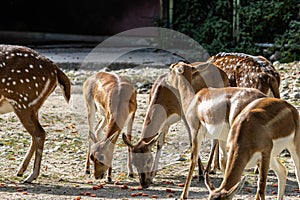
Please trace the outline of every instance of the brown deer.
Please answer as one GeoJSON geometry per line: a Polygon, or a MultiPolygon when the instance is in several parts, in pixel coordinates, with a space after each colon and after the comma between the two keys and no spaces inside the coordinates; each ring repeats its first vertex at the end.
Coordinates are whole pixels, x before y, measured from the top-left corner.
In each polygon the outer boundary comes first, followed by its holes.
{"type": "Polygon", "coordinates": [[[254,56],[242,53],[226,53],[222,52],[224,53],[219,53],[209,58],[207,62],[213,63],[221,69],[228,75],[230,86],[235,87],[245,87],[254,88],[258,89],[268,96],[272,96],[280,99],[280,93],[279,89],[280,83],[280,78],[279,74],[272,64],[265,57],[261,56],[254,56]]]}
{"type": "Polygon", "coordinates": [[[237,115],[251,102],[257,99],[266,97],[266,95],[256,89],[252,88],[227,87],[223,88],[204,88],[195,94],[191,86],[192,78],[192,74],[195,69],[194,67],[185,63],[179,63],[175,65],[171,65],[171,71],[168,77],[169,84],[178,90],[182,105],[182,109],[192,135],[193,140],[192,147],[191,160],[188,175],[181,198],[182,199],[187,199],[190,185],[194,169],[196,165],[199,151],[203,140],[207,135],[214,140],[218,138],[221,152],[221,161],[220,166],[224,171],[227,158],[226,143],[229,130],[237,115]]]}
{"type": "Polygon", "coordinates": [[[274,170],[279,183],[277,200],[282,200],[285,191],[287,171],[283,164],[278,160],[277,156],[284,148],[288,149],[294,162],[296,175],[299,187],[300,189],[300,120],[298,111],[290,104],[282,100],[274,98],[262,98],[251,102],[235,119],[230,130],[227,143],[229,150],[225,173],[223,180],[219,188],[214,188],[206,173],[206,185],[210,193],[209,199],[214,200],[230,200],[243,186],[246,176],[241,180],[242,174],[245,168],[252,167],[259,163],[259,176],[257,185],[256,200],[265,200],[266,183],[269,167],[274,170]]]}
{"type": "Polygon", "coordinates": [[[50,60],[31,49],[23,46],[5,45],[0,45],[0,114],[11,112],[15,113],[26,130],[28,131],[32,138],[32,142],[30,148],[25,157],[18,171],[17,176],[22,176],[27,168],[34,153],[35,155],[34,164],[32,173],[23,181],[29,183],[30,183],[38,177],[40,170],[43,150],[46,134],[39,121],[38,116],[38,111],[48,97],[59,84],[63,90],[63,94],[67,102],[70,100],[70,89],[71,85],[67,76],[50,60]]]}
{"type": "MultiPolygon", "coordinates": [[[[87,158],[86,163],[86,173],[90,174],[90,158],[94,163],[94,175],[96,179],[103,178],[108,169],[107,180],[111,182],[112,167],[111,167],[115,145],[121,131],[127,124],[127,136],[131,141],[131,135],[133,122],[136,110],[137,110],[136,91],[133,85],[128,80],[123,77],[121,77],[114,73],[100,72],[93,75],[86,80],[83,86],[83,94],[86,102],[89,131],[89,135],[88,139],[89,141],[87,158]],[[97,109],[102,115],[96,127],[96,136],[94,126],[97,109]],[[105,136],[101,138],[102,129],[107,125],[105,136]]],[[[133,176],[133,170],[131,164],[131,156],[128,149],[128,166],[129,176],[133,176]]]]}
{"type": "MultiPolygon", "coordinates": [[[[123,135],[124,143],[128,145],[132,153],[133,164],[137,169],[141,185],[146,188],[150,185],[156,173],[161,150],[165,142],[165,138],[170,126],[181,119],[183,117],[180,100],[178,92],[167,84],[166,79],[168,75],[165,74],[158,77],[154,83],[149,96],[149,106],[144,120],[141,137],[137,144],[133,145],[127,139],[125,135],[123,135]],[[154,161],[151,153],[151,149],[157,141],[157,150],[154,161]]],[[[193,63],[191,64],[199,69],[193,73],[192,86],[194,91],[196,92],[203,88],[212,87],[224,87],[229,85],[227,75],[213,64],[203,63],[193,63]]],[[[199,170],[203,168],[200,159],[199,161],[199,170]]],[[[188,128],[184,118],[183,119],[187,128],[188,128]]],[[[201,170],[199,174],[202,175],[201,170]]]]}
{"type": "MultiPolygon", "coordinates": [[[[258,89],[268,96],[273,97],[280,98],[280,93],[279,89],[280,83],[280,76],[279,74],[270,61],[268,61],[265,57],[261,56],[253,56],[248,54],[240,53],[227,53],[223,52],[215,55],[209,58],[207,62],[214,64],[224,71],[228,76],[231,87],[243,87],[254,88],[258,89]]],[[[218,148],[215,150],[218,151],[218,148]]],[[[285,153],[288,155],[288,152],[285,153]]]]}

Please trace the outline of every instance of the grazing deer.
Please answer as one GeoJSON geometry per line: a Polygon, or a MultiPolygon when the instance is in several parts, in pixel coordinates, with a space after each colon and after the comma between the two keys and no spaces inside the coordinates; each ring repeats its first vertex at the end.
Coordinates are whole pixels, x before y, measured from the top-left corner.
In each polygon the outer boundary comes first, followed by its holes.
{"type": "Polygon", "coordinates": [[[28,131],[32,138],[32,142],[30,148],[25,157],[18,171],[17,176],[22,176],[27,168],[34,153],[35,155],[34,164],[32,173],[23,181],[29,183],[30,183],[38,177],[40,170],[43,150],[46,134],[39,121],[38,116],[38,111],[48,97],[59,84],[63,90],[63,94],[67,102],[70,100],[70,89],[71,85],[67,76],[50,60],[31,49],[23,46],[5,45],[0,45],[0,114],[14,112],[17,116],[24,127],[28,131]]]}
{"type": "Polygon", "coordinates": [[[224,171],[227,158],[226,143],[229,130],[235,118],[243,109],[247,105],[254,100],[266,97],[263,93],[256,89],[252,88],[226,87],[228,88],[204,88],[195,94],[190,84],[192,79],[192,74],[195,69],[193,66],[183,63],[179,63],[175,65],[171,65],[171,71],[168,77],[168,83],[179,91],[183,112],[189,126],[193,140],[192,147],[191,160],[188,175],[181,198],[181,199],[185,199],[188,197],[188,193],[193,173],[195,167],[202,141],[207,135],[214,139],[218,139],[221,151],[221,155],[220,166],[224,171]]]}
{"type": "MultiPolygon", "coordinates": [[[[215,55],[209,58],[207,62],[213,63],[227,73],[230,82],[230,86],[235,87],[245,87],[254,88],[258,89],[268,96],[273,97],[280,98],[280,93],[279,89],[280,83],[280,75],[271,63],[265,57],[261,56],[253,56],[248,54],[240,53],[227,53],[223,52],[215,55]]],[[[288,152],[285,153],[288,155],[288,152]]]]}
{"type": "MultiPolygon", "coordinates": [[[[165,142],[165,138],[170,126],[182,118],[182,112],[180,100],[177,91],[175,90],[167,84],[166,79],[168,75],[165,74],[158,77],[154,83],[149,96],[149,105],[143,125],[141,137],[137,144],[133,145],[127,139],[125,135],[123,135],[124,142],[131,149],[133,162],[134,165],[137,169],[141,185],[146,188],[150,185],[156,173],[162,147],[165,142]],[[157,150],[154,161],[151,153],[151,149],[157,141],[157,150]]],[[[196,92],[203,88],[210,87],[221,87],[228,86],[229,84],[226,74],[214,65],[205,63],[193,63],[191,64],[199,69],[193,73],[192,86],[194,91],[196,92]]],[[[201,162],[199,159],[199,163],[201,166],[201,162]]],[[[188,128],[187,124],[184,125],[188,128]]],[[[200,165],[198,169],[201,169],[200,165]]],[[[183,119],[184,123],[185,119],[183,119]]]]}
{"type": "Polygon", "coordinates": [[[246,54],[240,53],[223,53],[225,52],[214,55],[207,60],[214,64],[223,70],[228,75],[230,86],[235,87],[245,87],[254,88],[258,89],[268,96],[272,96],[280,99],[280,93],[279,89],[280,83],[280,78],[279,74],[271,63],[271,62],[262,56],[254,56],[246,54]]]}
{"type": "MultiPolygon", "coordinates": [[[[115,145],[121,131],[127,124],[127,136],[131,141],[131,135],[133,122],[136,110],[137,110],[136,91],[133,85],[128,80],[113,73],[104,72],[100,72],[93,75],[86,80],[83,86],[83,94],[86,102],[89,131],[89,141],[87,158],[86,163],[86,173],[90,174],[90,158],[94,163],[94,175],[96,179],[103,178],[106,171],[108,170],[107,179],[110,183],[111,181],[112,166],[111,167],[115,145]],[[97,109],[102,115],[97,126],[96,135],[94,129],[95,117],[97,109]],[[104,137],[101,138],[101,133],[106,124],[108,126],[104,137]]],[[[131,164],[131,157],[128,149],[128,166],[129,176],[133,176],[133,172],[131,164]]]]}
{"type": "Polygon", "coordinates": [[[278,154],[285,148],[289,150],[295,166],[295,171],[299,187],[300,189],[300,121],[298,111],[290,104],[282,100],[274,98],[262,98],[252,102],[236,117],[231,127],[228,138],[228,143],[229,151],[224,178],[219,188],[215,189],[209,179],[207,173],[205,182],[210,194],[208,199],[217,200],[230,200],[242,187],[246,177],[241,180],[242,173],[246,167],[252,167],[259,163],[259,176],[257,185],[256,200],[265,200],[266,183],[269,167],[275,171],[279,183],[277,200],[282,200],[285,191],[287,171],[283,164],[277,158],[278,154]]]}

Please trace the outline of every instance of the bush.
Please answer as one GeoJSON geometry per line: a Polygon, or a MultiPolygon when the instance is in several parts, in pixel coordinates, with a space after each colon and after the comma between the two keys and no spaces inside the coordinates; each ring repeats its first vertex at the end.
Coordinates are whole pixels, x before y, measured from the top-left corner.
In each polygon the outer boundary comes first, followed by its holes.
{"type": "Polygon", "coordinates": [[[276,37],[275,42],[276,46],[278,46],[280,54],[282,58],[281,61],[284,62],[290,62],[296,60],[300,60],[300,21],[291,21],[289,25],[289,29],[286,30],[283,35],[280,35],[276,37]]]}
{"type": "Polygon", "coordinates": [[[256,55],[259,54],[266,56],[270,56],[270,50],[272,54],[279,48],[283,61],[300,60],[299,47],[299,38],[300,27],[299,29],[300,17],[299,13],[300,7],[300,3],[296,0],[286,0],[282,1],[278,0],[269,1],[265,0],[241,0],[241,4],[238,10],[240,19],[239,24],[239,42],[233,36],[233,1],[214,0],[210,1],[204,0],[174,0],[174,21],[173,28],[178,31],[187,34],[208,50],[209,54],[215,54],[222,51],[229,51],[242,52],[256,55]],[[275,44],[275,48],[269,48],[268,51],[257,46],[256,43],[270,43],[275,44]]]}

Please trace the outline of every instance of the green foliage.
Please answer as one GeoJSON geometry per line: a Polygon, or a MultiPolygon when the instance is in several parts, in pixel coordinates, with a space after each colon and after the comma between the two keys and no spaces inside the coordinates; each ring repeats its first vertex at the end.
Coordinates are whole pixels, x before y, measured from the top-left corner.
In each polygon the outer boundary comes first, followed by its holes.
{"type": "Polygon", "coordinates": [[[299,48],[300,16],[300,4],[298,0],[245,0],[241,0],[241,4],[238,8],[239,18],[239,26],[238,41],[233,35],[233,1],[213,0],[209,1],[205,0],[174,0],[174,15],[173,28],[178,31],[187,34],[208,50],[209,54],[214,54],[223,51],[228,51],[243,52],[256,55],[259,54],[268,56],[278,50],[278,45],[282,57],[281,61],[300,60],[299,48]],[[257,46],[256,43],[274,43],[276,47],[267,50],[257,46]],[[267,55],[265,52],[269,52],[267,55]]]}
{"type": "Polygon", "coordinates": [[[289,25],[289,28],[285,31],[283,35],[279,35],[275,40],[275,44],[279,47],[279,52],[280,52],[283,59],[281,60],[284,62],[290,62],[295,60],[299,60],[300,50],[300,21],[291,21],[289,25]]]}
{"type": "Polygon", "coordinates": [[[222,47],[222,51],[229,50],[231,45],[228,41],[232,41],[232,37],[230,33],[231,29],[231,24],[226,20],[224,20],[218,17],[212,17],[208,19],[203,23],[203,24],[195,29],[193,36],[203,47],[211,53],[218,53],[218,47],[222,47]]]}

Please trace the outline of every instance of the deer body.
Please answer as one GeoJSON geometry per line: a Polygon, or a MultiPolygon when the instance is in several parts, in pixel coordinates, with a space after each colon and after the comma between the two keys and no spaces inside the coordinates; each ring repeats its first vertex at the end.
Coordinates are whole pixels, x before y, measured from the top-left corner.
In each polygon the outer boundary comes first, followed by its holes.
{"type": "Polygon", "coordinates": [[[35,154],[34,166],[32,172],[25,180],[25,182],[31,182],[37,178],[39,174],[45,138],[45,132],[38,120],[38,113],[39,109],[58,84],[62,87],[64,96],[68,102],[70,98],[70,89],[71,85],[67,76],[52,62],[45,57],[39,54],[35,51],[29,48],[21,46],[5,45],[0,45],[0,113],[2,114],[10,112],[14,112],[17,116],[25,128],[32,137],[32,142],[30,148],[25,157],[18,171],[17,175],[21,177],[27,168],[33,154],[35,154]]]}
{"type": "MultiPolygon", "coordinates": [[[[183,118],[180,100],[179,93],[167,84],[167,78],[168,74],[165,74],[158,77],[150,91],[149,100],[149,106],[145,118],[143,126],[141,138],[137,144],[133,145],[124,138],[124,142],[129,146],[133,154],[133,163],[136,167],[139,173],[139,178],[141,185],[145,188],[149,186],[156,173],[161,150],[165,141],[165,137],[171,125],[183,118]],[[154,160],[152,159],[151,149],[157,140],[157,151],[154,160]]],[[[198,67],[199,71],[195,70],[192,83],[193,90],[198,91],[202,88],[211,87],[221,87],[228,86],[228,82],[227,75],[221,70],[212,64],[202,63],[193,63],[191,64],[198,67]]],[[[188,130],[189,135],[190,137],[189,128],[188,130]]]]}
{"type": "Polygon", "coordinates": [[[286,179],[287,173],[286,169],[276,156],[285,148],[289,150],[295,165],[295,170],[299,188],[300,186],[300,122],[298,111],[291,105],[285,101],[273,98],[263,98],[254,101],[247,106],[236,118],[230,130],[227,144],[229,148],[228,158],[224,178],[219,188],[215,189],[210,182],[208,176],[206,179],[206,184],[210,192],[210,199],[218,199],[227,200],[232,199],[233,195],[239,191],[243,185],[244,179],[240,180],[243,172],[245,168],[252,167],[259,163],[259,172],[258,187],[256,195],[257,200],[265,200],[266,181],[269,167],[274,170],[279,182],[278,193],[277,200],[282,200],[286,184],[286,179]]]}
{"type": "Polygon", "coordinates": [[[254,100],[257,99],[267,97],[258,90],[253,88],[239,88],[235,87],[219,88],[204,88],[195,94],[190,86],[191,78],[191,74],[193,67],[184,63],[180,63],[171,67],[171,72],[168,78],[168,81],[173,87],[178,89],[182,103],[182,109],[189,126],[193,138],[191,160],[189,171],[185,186],[180,199],[186,199],[188,196],[188,192],[193,172],[195,167],[202,141],[207,135],[214,139],[218,139],[220,143],[221,153],[221,158],[220,165],[224,171],[227,158],[227,154],[225,148],[229,130],[235,118],[243,109],[247,105],[254,100]]]}
{"type": "Polygon", "coordinates": [[[280,83],[280,78],[279,74],[276,69],[272,66],[271,62],[262,56],[254,56],[246,54],[240,53],[220,53],[215,55],[208,59],[208,61],[214,64],[224,71],[228,75],[230,86],[235,87],[245,87],[254,88],[258,89],[268,96],[272,96],[280,99],[280,93],[279,89],[280,83]]]}
{"type": "MultiPolygon", "coordinates": [[[[100,72],[86,79],[83,88],[83,92],[87,109],[89,129],[89,144],[86,165],[86,173],[90,173],[90,157],[94,163],[94,175],[96,179],[102,178],[108,169],[108,180],[111,181],[111,173],[112,169],[111,166],[115,144],[122,129],[127,125],[127,135],[131,141],[131,134],[134,117],[137,108],[136,95],[136,91],[133,85],[128,80],[113,73],[104,72],[100,72]],[[95,130],[94,126],[96,111],[98,110],[102,116],[97,127],[96,134],[94,134],[95,130]],[[107,131],[101,139],[101,133],[106,124],[107,126],[107,131]],[[93,146],[91,143],[92,140],[93,146]]],[[[129,175],[132,176],[133,172],[131,165],[131,158],[129,153],[128,158],[129,175]]]]}

